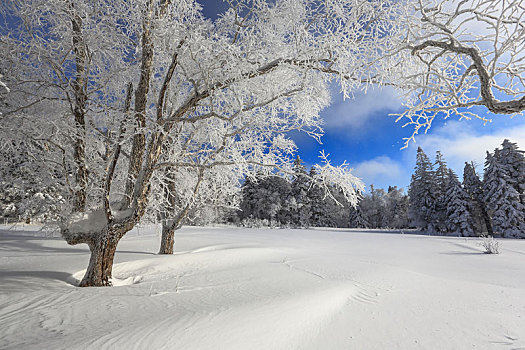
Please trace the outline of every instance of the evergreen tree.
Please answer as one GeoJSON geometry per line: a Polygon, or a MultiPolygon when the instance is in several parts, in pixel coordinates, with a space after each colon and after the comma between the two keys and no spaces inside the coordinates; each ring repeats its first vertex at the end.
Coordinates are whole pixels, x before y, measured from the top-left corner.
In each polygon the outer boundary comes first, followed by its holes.
{"type": "Polygon", "coordinates": [[[240,207],[241,211],[238,216],[242,219],[245,219],[250,217],[254,217],[255,213],[255,208],[257,204],[257,178],[247,177],[241,187],[241,198],[240,207]]]}
{"type": "Polygon", "coordinates": [[[434,180],[435,198],[430,221],[435,231],[442,232],[442,233],[447,231],[447,209],[446,194],[448,186],[449,172],[446,162],[440,151],[436,151],[436,159],[434,165],[435,169],[434,176],[434,180]]]}
{"type": "Polygon", "coordinates": [[[471,214],[473,221],[479,232],[488,232],[489,235],[493,236],[492,226],[483,197],[483,186],[481,181],[477,174],[473,163],[469,163],[465,162],[463,177],[463,187],[470,199],[471,214]]]}
{"type": "Polygon", "coordinates": [[[446,223],[447,231],[460,234],[462,236],[473,236],[474,232],[472,226],[472,218],[470,212],[469,196],[462,187],[455,173],[451,170],[449,170],[447,184],[447,189],[445,197],[447,206],[446,209],[446,215],[447,219],[446,223]]]}
{"type": "Polygon", "coordinates": [[[501,163],[502,156],[499,149],[495,149],[493,156],[487,151],[483,188],[485,202],[492,216],[492,224],[494,233],[506,237],[514,237],[525,238],[525,206],[521,203],[519,194],[516,190],[511,179],[508,167],[501,163]]]}
{"type": "Polygon", "coordinates": [[[418,147],[416,158],[416,164],[414,173],[412,176],[408,193],[409,197],[409,217],[413,225],[418,227],[431,229],[432,217],[436,194],[433,168],[429,158],[424,152],[421,147],[418,147]]]}
{"type": "Polygon", "coordinates": [[[499,153],[500,157],[499,161],[506,167],[509,174],[509,181],[515,189],[520,195],[520,202],[525,205],[525,151],[519,150],[517,144],[505,139],[502,144],[502,148],[499,153]]]}

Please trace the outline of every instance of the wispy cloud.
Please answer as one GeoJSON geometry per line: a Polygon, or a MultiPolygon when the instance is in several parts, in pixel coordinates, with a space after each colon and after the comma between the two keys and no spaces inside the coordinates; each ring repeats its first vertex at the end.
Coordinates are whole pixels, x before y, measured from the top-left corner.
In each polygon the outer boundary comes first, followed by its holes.
{"type": "Polygon", "coordinates": [[[434,160],[436,150],[440,150],[444,156],[450,168],[454,170],[461,179],[465,162],[474,161],[477,165],[477,169],[482,176],[486,152],[487,150],[492,152],[496,147],[500,147],[503,140],[508,139],[517,143],[521,150],[525,150],[525,123],[524,119],[519,119],[510,125],[503,127],[491,124],[481,127],[479,123],[464,121],[451,121],[442,126],[433,128],[429,134],[419,136],[416,143],[411,143],[408,150],[401,151],[402,155],[382,155],[353,165],[355,175],[361,178],[365,183],[368,190],[370,184],[374,184],[377,188],[387,188],[390,184],[407,189],[410,182],[410,178],[415,164],[417,146],[421,146],[429,157],[434,160]]]}
{"type": "Polygon", "coordinates": [[[369,89],[367,93],[362,92],[356,93],[353,99],[342,100],[341,96],[337,96],[338,100],[322,114],[325,119],[325,129],[332,131],[344,129],[346,131],[358,131],[373,125],[371,122],[374,118],[385,118],[385,114],[391,113],[393,111],[401,109],[401,101],[398,97],[393,89],[389,88],[380,89],[369,89]]]}
{"type": "Polygon", "coordinates": [[[499,147],[504,139],[509,139],[514,142],[517,142],[520,149],[525,150],[525,123],[502,128],[493,128],[491,124],[481,128],[476,128],[472,122],[460,121],[453,121],[435,130],[429,135],[425,135],[419,138],[417,145],[412,144],[411,148],[415,149],[418,145],[422,147],[427,155],[432,157],[438,149],[442,152],[450,167],[454,170],[461,176],[465,162],[473,161],[479,166],[478,171],[483,168],[486,152],[487,150],[492,152],[496,147],[499,147]]]}

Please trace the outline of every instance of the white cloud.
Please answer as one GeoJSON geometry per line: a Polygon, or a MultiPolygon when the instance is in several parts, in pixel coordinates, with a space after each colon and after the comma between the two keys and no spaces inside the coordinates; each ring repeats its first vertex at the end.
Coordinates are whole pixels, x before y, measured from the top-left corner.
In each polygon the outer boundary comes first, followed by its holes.
{"type": "Polygon", "coordinates": [[[464,163],[473,161],[479,166],[477,170],[482,170],[487,150],[491,152],[497,147],[499,147],[505,138],[517,143],[521,150],[525,150],[525,124],[510,127],[494,129],[490,123],[482,129],[475,130],[472,122],[464,121],[453,121],[437,129],[431,134],[418,137],[418,144],[412,144],[411,148],[415,150],[418,145],[422,147],[426,154],[433,159],[435,152],[440,150],[451,168],[461,177],[463,172],[464,163]]]}
{"type": "Polygon", "coordinates": [[[406,187],[407,181],[410,177],[411,168],[407,169],[402,163],[383,155],[357,164],[354,168],[353,173],[364,181],[368,189],[371,184],[378,188],[388,188],[389,185],[395,185],[403,187],[406,187]]]}
{"type": "MultiPolygon", "coordinates": [[[[386,88],[380,89],[376,88],[372,88],[365,92],[360,92],[356,93],[354,98],[343,101],[336,102],[322,114],[325,119],[325,129],[330,130],[330,129],[345,128],[355,131],[362,129],[370,124],[370,121],[381,112],[386,114],[401,109],[401,102],[396,93],[392,88],[386,88]]],[[[381,118],[385,117],[383,114],[381,118]]]]}
{"type": "Polygon", "coordinates": [[[415,163],[417,146],[421,146],[433,162],[437,149],[442,152],[449,167],[454,170],[461,180],[465,162],[474,161],[477,165],[478,174],[482,175],[486,151],[492,152],[496,147],[501,147],[502,140],[507,139],[517,143],[521,150],[525,150],[525,123],[506,127],[496,127],[490,123],[480,129],[475,122],[461,121],[452,121],[443,126],[431,129],[431,134],[421,135],[417,138],[417,143],[411,143],[408,150],[403,150],[400,159],[396,160],[384,155],[355,164],[353,173],[364,181],[368,190],[371,183],[378,188],[386,188],[390,185],[396,185],[407,190],[415,163]]]}

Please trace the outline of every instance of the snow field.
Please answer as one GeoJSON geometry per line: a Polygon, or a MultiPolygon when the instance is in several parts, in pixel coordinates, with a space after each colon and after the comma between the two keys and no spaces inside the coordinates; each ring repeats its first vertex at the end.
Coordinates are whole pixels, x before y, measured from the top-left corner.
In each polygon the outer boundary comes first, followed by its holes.
{"type": "Polygon", "coordinates": [[[288,230],[221,228],[184,228],[177,233],[176,252],[173,256],[156,256],[159,240],[155,227],[131,232],[119,245],[114,268],[115,288],[76,288],[69,283],[81,276],[89,258],[87,246],[70,247],[59,238],[44,238],[29,227],[21,227],[21,231],[0,229],[0,349],[145,349],[437,349],[514,349],[525,348],[525,241],[504,239],[500,256],[486,255],[478,245],[479,240],[343,230],[288,230]]]}

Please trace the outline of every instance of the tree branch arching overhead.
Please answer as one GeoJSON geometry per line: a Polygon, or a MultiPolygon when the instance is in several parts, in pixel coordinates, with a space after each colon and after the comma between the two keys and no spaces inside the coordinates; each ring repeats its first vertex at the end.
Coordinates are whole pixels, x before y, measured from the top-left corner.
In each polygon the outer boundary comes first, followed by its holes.
{"type": "Polygon", "coordinates": [[[493,0],[440,0],[428,1],[418,0],[409,16],[404,48],[412,57],[409,64],[405,68],[408,73],[399,79],[398,86],[405,91],[407,109],[397,118],[414,127],[414,134],[405,140],[408,144],[421,129],[427,132],[436,116],[440,115],[446,118],[455,115],[465,119],[478,118],[485,122],[490,121],[488,117],[481,116],[475,108],[483,108],[487,112],[495,114],[521,114],[525,109],[525,7],[521,1],[493,0]]]}

